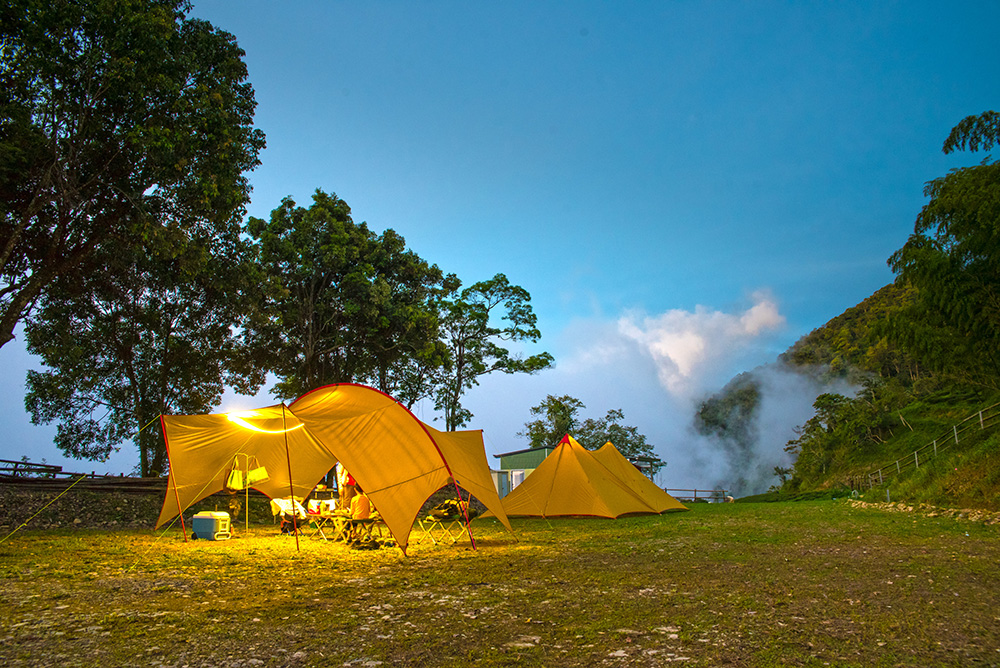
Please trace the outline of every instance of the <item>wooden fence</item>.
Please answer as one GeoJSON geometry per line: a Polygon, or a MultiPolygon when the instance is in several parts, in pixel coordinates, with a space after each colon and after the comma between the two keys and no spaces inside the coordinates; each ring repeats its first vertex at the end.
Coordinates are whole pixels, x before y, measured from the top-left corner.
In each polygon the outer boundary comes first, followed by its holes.
{"type": "Polygon", "coordinates": [[[968,438],[973,434],[1000,424],[1000,403],[983,409],[954,425],[940,436],[903,458],[861,476],[852,477],[848,485],[853,489],[870,489],[883,484],[893,476],[899,475],[911,468],[916,469],[942,452],[959,444],[963,438],[968,438]]]}
{"type": "Polygon", "coordinates": [[[45,464],[39,464],[25,461],[7,460],[0,459],[0,475],[15,477],[31,477],[54,478],[63,474],[61,466],[45,464]]]}
{"type": "Polygon", "coordinates": [[[167,477],[143,478],[120,475],[110,475],[64,471],[62,466],[10,460],[0,460],[0,485],[39,491],[62,491],[71,486],[78,490],[135,492],[140,493],[164,493],[167,486],[167,477]]]}

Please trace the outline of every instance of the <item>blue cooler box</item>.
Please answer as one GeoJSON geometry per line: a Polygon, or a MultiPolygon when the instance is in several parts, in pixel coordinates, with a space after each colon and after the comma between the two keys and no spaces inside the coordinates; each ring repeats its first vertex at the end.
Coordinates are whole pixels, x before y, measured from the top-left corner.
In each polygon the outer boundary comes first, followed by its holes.
{"type": "Polygon", "coordinates": [[[230,525],[230,515],[226,512],[205,511],[197,513],[193,516],[192,523],[193,538],[208,540],[225,540],[231,538],[230,525]]]}

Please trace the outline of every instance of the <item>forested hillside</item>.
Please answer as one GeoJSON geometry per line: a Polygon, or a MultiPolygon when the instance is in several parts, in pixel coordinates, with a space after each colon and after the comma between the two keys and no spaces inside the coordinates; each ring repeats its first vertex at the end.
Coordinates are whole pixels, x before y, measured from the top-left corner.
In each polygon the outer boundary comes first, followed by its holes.
{"type": "MultiPolygon", "coordinates": [[[[835,494],[852,485],[865,492],[860,483],[867,473],[901,458],[910,463],[913,451],[936,440],[948,444],[951,426],[1000,400],[997,390],[958,374],[928,370],[886,336],[891,316],[915,300],[915,289],[891,284],[797,341],[770,366],[811,378],[830,391],[820,393],[814,404],[815,415],[796,429],[796,436],[783,446],[795,458],[792,467],[776,467],[771,495],[777,498],[825,491],[835,494]],[[834,385],[850,391],[832,392],[834,385]]],[[[1000,456],[988,429],[924,466],[918,477],[920,482],[897,480],[891,498],[959,506],[998,507],[994,499],[1000,491],[1000,456]]],[[[720,391],[702,403],[694,421],[699,432],[718,440],[733,456],[751,452],[761,400],[763,368],[739,374],[720,391]]],[[[884,489],[868,492],[884,499],[884,489]]]]}
{"type": "Polygon", "coordinates": [[[915,300],[915,290],[909,286],[901,286],[894,283],[882,288],[856,306],[850,308],[821,327],[804,336],[779,357],[780,361],[826,379],[839,378],[859,380],[869,373],[886,378],[902,377],[908,382],[913,382],[922,377],[919,365],[903,351],[889,342],[884,333],[884,325],[893,314],[910,305],[915,300]]]}
{"type": "MultiPolygon", "coordinates": [[[[776,368],[814,380],[819,388],[812,417],[799,426],[784,448],[794,460],[790,467],[776,466],[773,493],[786,496],[859,485],[869,472],[899,460],[914,461],[913,471],[904,475],[902,465],[890,481],[881,476],[877,489],[857,489],[861,492],[946,505],[996,507],[1000,483],[1000,459],[989,419],[958,444],[950,436],[955,424],[1000,401],[1000,164],[988,158],[975,166],[955,170],[925,186],[929,202],[918,215],[913,234],[888,261],[898,279],[799,340],[771,366],[741,374],[699,407],[695,421],[698,432],[723,442],[727,448],[749,450],[760,409],[763,371],[776,368]],[[912,452],[930,443],[937,456],[920,467],[912,452]],[[939,453],[938,443],[952,446],[939,453]]],[[[944,151],[987,149],[1000,140],[1000,114],[989,112],[960,122],[945,143],[944,151]]]]}

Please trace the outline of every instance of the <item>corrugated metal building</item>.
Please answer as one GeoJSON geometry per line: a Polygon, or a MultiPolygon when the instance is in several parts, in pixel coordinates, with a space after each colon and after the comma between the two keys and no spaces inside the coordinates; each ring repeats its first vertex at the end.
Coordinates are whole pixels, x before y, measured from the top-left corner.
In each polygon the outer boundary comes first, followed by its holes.
{"type": "Polygon", "coordinates": [[[494,455],[494,457],[499,459],[499,470],[491,470],[498,494],[502,498],[516,487],[550,454],[555,450],[557,446],[546,446],[537,448],[530,448],[494,455]]]}

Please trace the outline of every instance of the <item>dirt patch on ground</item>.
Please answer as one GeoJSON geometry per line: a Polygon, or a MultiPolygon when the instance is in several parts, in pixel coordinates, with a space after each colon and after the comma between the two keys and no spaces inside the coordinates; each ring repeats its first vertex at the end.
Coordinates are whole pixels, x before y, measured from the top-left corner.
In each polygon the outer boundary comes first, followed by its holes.
{"type": "Polygon", "coordinates": [[[1000,524],[1000,512],[977,509],[966,509],[945,508],[924,504],[909,504],[901,502],[889,502],[873,503],[852,499],[848,501],[853,507],[876,509],[891,512],[917,513],[930,518],[943,517],[965,521],[982,523],[988,525],[1000,524]]]}

